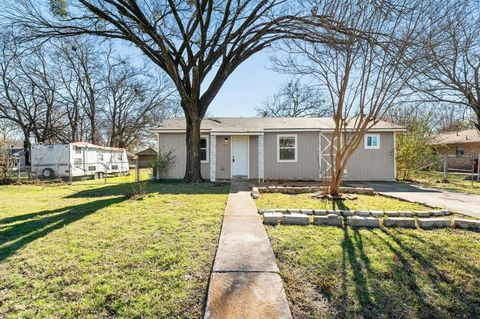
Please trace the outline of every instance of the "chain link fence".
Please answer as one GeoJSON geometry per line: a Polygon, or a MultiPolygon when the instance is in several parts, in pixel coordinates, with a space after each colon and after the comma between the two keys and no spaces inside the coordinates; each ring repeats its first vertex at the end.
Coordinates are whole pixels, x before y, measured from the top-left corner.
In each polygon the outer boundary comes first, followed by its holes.
{"type": "Polygon", "coordinates": [[[50,163],[30,166],[20,165],[20,160],[12,158],[13,165],[7,169],[10,180],[17,181],[33,181],[38,180],[47,182],[62,181],[73,185],[78,184],[96,184],[113,184],[146,181],[154,179],[153,168],[139,167],[138,162],[115,162],[111,163],[99,162],[91,162],[78,164],[62,163],[50,163]]]}
{"type": "Polygon", "coordinates": [[[478,155],[467,155],[463,156],[449,155],[445,155],[440,158],[438,162],[433,164],[432,167],[437,170],[443,172],[443,179],[447,181],[450,173],[463,174],[469,179],[473,181],[480,181],[480,169],[479,165],[480,159],[480,154],[478,155]]]}

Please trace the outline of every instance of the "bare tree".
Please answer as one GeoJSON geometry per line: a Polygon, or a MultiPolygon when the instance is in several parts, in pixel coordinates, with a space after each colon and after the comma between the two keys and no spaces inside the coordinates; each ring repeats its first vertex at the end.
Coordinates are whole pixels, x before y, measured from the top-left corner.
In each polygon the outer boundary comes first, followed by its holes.
{"type": "Polygon", "coordinates": [[[415,103],[401,103],[389,109],[384,119],[392,123],[404,126],[408,129],[416,125],[421,121],[423,121],[428,124],[431,130],[435,132],[444,132],[467,129],[474,127],[472,115],[473,112],[468,108],[464,106],[455,105],[444,103],[436,103],[428,102],[426,103],[419,102],[415,103]]]}
{"type": "Polygon", "coordinates": [[[277,68],[285,72],[307,77],[314,83],[322,87],[333,115],[334,129],[331,135],[326,137],[330,144],[330,172],[324,172],[330,179],[329,192],[334,195],[338,194],[346,165],[353,154],[363,140],[365,133],[379,122],[384,116],[387,110],[400,101],[407,90],[407,86],[403,80],[411,77],[411,70],[404,67],[414,40],[421,31],[421,13],[426,2],[396,1],[381,7],[370,6],[371,1],[344,1],[341,6],[318,1],[318,9],[330,15],[337,21],[341,21],[350,28],[369,34],[369,38],[357,37],[332,33],[332,37],[338,38],[330,44],[293,41],[286,42],[283,47],[289,56],[285,59],[275,61],[277,68]]]}
{"type": "Polygon", "coordinates": [[[42,143],[56,141],[57,134],[65,128],[61,121],[62,115],[55,102],[57,89],[55,77],[52,66],[44,52],[37,47],[26,49],[16,44],[13,38],[4,36],[2,43],[0,65],[0,119],[6,120],[15,123],[22,132],[27,164],[29,160],[30,137],[32,137],[38,142],[42,143]]]}
{"type": "MultiPolygon", "coordinates": [[[[6,4],[5,9],[9,20],[22,31],[27,32],[33,36],[60,37],[82,35],[86,34],[128,41],[133,44],[171,78],[177,90],[186,119],[187,131],[186,136],[187,156],[185,179],[189,181],[202,181],[200,170],[200,124],[206,113],[209,106],[227,79],[238,66],[253,55],[269,46],[277,40],[295,37],[308,38],[312,32],[304,33],[299,30],[299,22],[306,24],[348,33],[353,32],[336,23],[326,15],[321,15],[309,6],[305,15],[305,8],[299,5],[303,2],[283,0],[260,1],[244,0],[233,1],[229,0],[186,1],[176,0],[161,1],[85,0],[68,1],[60,0],[50,0],[50,10],[56,17],[48,13],[48,8],[42,8],[35,0],[19,0],[17,5],[6,4]]],[[[324,36],[319,32],[315,32],[315,37],[324,36]]],[[[330,40],[327,34],[325,41],[330,40]]]]}
{"type": "Polygon", "coordinates": [[[66,103],[65,106],[69,120],[70,127],[74,135],[79,136],[78,130],[81,129],[82,133],[89,132],[88,141],[94,144],[100,143],[100,138],[97,126],[100,105],[102,102],[104,86],[104,72],[105,67],[101,58],[104,53],[99,49],[94,48],[96,44],[86,39],[70,40],[60,42],[58,50],[58,55],[62,62],[60,66],[64,70],[60,70],[65,94],[63,96],[66,103]],[[85,119],[88,120],[88,127],[79,127],[79,124],[85,125],[85,119]]]}
{"type": "Polygon", "coordinates": [[[279,91],[270,99],[266,101],[263,105],[256,109],[258,115],[265,117],[320,117],[330,115],[331,108],[325,104],[325,99],[319,90],[313,86],[304,84],[299,80],[292,80],[282,86],[279,91]]]}
{"type": "Polygon", "coordinates": [[[8,181],[11,177],[14,168],[17,164],[13,157],[11,153],[11,144],[10,146],[12,132],[12,128],[8,127],[4,121],[0,121],[0,182],[4,182],[8,181]]]}
{"type": "Polygon", "coordinates": [[[416,80],[409,83],[418,93],[417,100],[444,103],[470,108],[476,115],[475,125],[480,130],[480,7],[477,0],[463,0],[465,1],[442,2],[442,6],[435,10],[430,11],[432,16],[430,19],[435,20],[435,24],[425,35],[423,40],[419,45],[417,52],[420,58],[412,65],[418,73],[416,80]]]}
{"type": "Polygon", "coordinates": [[[148,71],[146,67],[135,67],[129,64],[126,59],[112,57],[110,51],[105,62],[106,67],[105,86],[106,105],[103,109],[105,126],[107,130],[108,139],[107,144],[113,147],[129,147],[140,142],[141,138],[148,135],[148,129],[160,121],[176,113],[176,104],[172,93],[173,89],[168,80],[162,77],[157,76],[148,71]]]}

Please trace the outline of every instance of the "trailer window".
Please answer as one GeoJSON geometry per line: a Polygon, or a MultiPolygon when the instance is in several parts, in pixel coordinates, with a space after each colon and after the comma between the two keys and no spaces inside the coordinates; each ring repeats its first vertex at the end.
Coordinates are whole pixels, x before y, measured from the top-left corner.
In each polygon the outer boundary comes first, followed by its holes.
{"type": "Polygon", "coordinates": [[[118,161],[122,161],[123,159],[122,154],[117,154],[117,159],[118,161]]]}
{"type": "Polygon", "coordinates": [[[96,171],[96,166],[89,166],[88,169],[90,171],[96,171]]]}
{"type": "Polygon", "coordinates": [[[81,155],[81,148],[79,147],[75,147],[74,150],[75,150],[75,154],[80,155],[81,155]]]}
{"type": "Polygon", "coordinates": [[[118,165],[112,165],[112,170],[118,170],[118,165]]]}
{"type": "Polygon", "coordinates": [[[97,156],[97,160],[98,162],[102,162],[104,161],[104,157],[103,153],[98,153],[97,156]]]}
{"type": "Polygon", "coordinates": [[[77,158],[75,159],[74,160],[74,166],[77,167],[81,167],[82,163],[82,159],[77,158]]]}

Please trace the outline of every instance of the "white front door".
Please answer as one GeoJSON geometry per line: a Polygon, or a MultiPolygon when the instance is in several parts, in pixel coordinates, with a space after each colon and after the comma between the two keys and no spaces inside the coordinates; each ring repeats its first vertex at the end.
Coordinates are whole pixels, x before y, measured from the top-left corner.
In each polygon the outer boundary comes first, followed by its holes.
{"type": "Polygon", "coordinates": [[[249,136],[232,136],[231,141],[232,139],[232,159],[231,157],[232,165],[232,177],[237,176],[241,176],[248,177],[249,173],[249,166],[248,162],[249,156],[249,136]]]}

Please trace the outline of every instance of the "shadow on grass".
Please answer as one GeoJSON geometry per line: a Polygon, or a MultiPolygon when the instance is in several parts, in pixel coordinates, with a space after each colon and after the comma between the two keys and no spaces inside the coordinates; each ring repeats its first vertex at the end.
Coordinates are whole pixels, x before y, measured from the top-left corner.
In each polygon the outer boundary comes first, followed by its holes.
{"type": "Polygon", "coordinates": [[[117,198],[103,199],[82,204],[51,210],[47,210],[39,212],[11,217],[0,220],[0,226],[4,226],[0,230],[0,261],[10,256],[20,249],[33,241],[67,225],[70,224],[111,205],[118,204],[126,199],[119,197],[117,198]]]}
{"type": "Polygon", "coordinates": [[[187,194],[226,194],[226,184],[206,183],[191,184],[179,181],[175,182],[164,182],[148,181],[137,183],[138,182],[123,183],[115,185],[109,185],[101,187],[97,187],[80,191],[65,197],[66,198],[90,198],[110,196],[126,196],[133,192],[142,191],[147,194],[170,194],[174,195],[187,194]]]}
{"type": "MultiPolygon", "coordinates": [[[[385,229],[368,231],[369,236],[362,236],[362,231],[345,226],[343,230],[341,267],[340,272],[341,280],[340,293],[336,307],[338,318],[349,318],[353,317],[368,318],[409,318],[413,317],[432,318],[450,318],[454,317],[471,318],[479,318],[480,307],[478,303],[478,295],[474,292],[468,293],[446,275],[449,270],[439,269],[439,261],[449,256],[442,256],[442,251],[433,254],[421,252],[427,247],[416,247],[404,242],[392,232],[385,229]],[[380,253],[386,249],[394,255],[387,271],[374,271],[369,255],[364,249],[364,242],[368,237],[370,249],[376,252],[380,253]],[[448,301],[448,306],[432,298],[432,293],[448,301]],[[359,307],[352,307],[353,303],[359,307]]],[[[474,268],[469,274],[479,275],[474,268]]]]}

